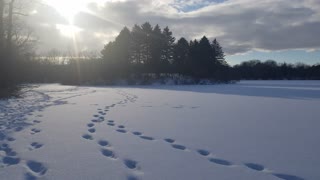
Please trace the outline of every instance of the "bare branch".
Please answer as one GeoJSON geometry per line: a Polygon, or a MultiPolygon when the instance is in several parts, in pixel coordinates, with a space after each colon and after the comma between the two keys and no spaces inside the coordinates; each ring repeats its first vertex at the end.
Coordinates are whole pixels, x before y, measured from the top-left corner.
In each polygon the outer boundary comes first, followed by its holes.
{"type": "Polygon", "coordinates": [[[13,12],[14,15],[29,16],[29,14],[25,14],[20,12],[13,12]]]}

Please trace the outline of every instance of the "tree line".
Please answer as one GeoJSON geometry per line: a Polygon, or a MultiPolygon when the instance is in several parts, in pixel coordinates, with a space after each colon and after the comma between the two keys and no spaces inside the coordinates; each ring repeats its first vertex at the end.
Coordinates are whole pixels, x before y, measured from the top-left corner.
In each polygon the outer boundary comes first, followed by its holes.
{"type": "MultiPolygon", "coordinates": [[[[148,84],[158,80],[169,79],[177,80],[177,84],[199,83],[201,80],[206,79],[212,82],[222,82],[226,83],[244,79],[254,80],[289,79],[316,79],[320,80],[320,64],[313,65],[280,63],[270,60],[264,62],[257,60],[246,61],[232,67],[226,62],[223,50],[217,39],[210,40],[205,36],[198,40],[197,39],[189,41],[185,38],[176,39],[168,27],[161,29],[159,25],[153,26],[147,22],[140,25],[134,25],[131,29],[124,27],[114,41],[107,43],[101,51],[101,57],[97,57],[88,53],[81,53],[81,56],[71,57],[66,55],[61,59],[63,55],[56,51],[52,51],[45,57],[40,58],[28,47],[33,43],[33,39],[27,34],[13,35],[12,31],[16,32],[12,22],[10,22],[10,15],[14,16],[14,10],[10,13],[10,2],[14,3],[14,0],[12,0],[0,7],[0,43],[0,87],[8,87],[12,85],[24,83],[46,83],[81,84],[111,84],[120,80],[125,80],[130,84],[148,84]]],[[[6,1],[0,0],[0,5],[6,1]]],[[[12,18],[13,21],[18,18],[12,18]]]]}
{"type": "Polygon", "coordinates": [[[248,61],[245,61],[239,64],[232,67],[232,73],[233,79],[244,80],[320,80],[320,64],[308,65],[301,63],[292,64],[288,63],[278,63],[273,60],[268,60],[263,62],[259,60],[252,60],[248,61]]]}
{"type": "Polygon", "coordinates": [[[205,35],[199,40],[194,40],[189,42],[183,37],[176,42],[168,26],[162,29],[156,24],[153,28],[150,23],[146,22],[140,26],[135,24],[131,31],[126,27],[124,27],[114,41],[108,43],[101,52],[107,77],[112,75],[114,77],[128,78],[131,76],[139,76],[152,75],[158,77],[162,75],[176,74],[188,76],[195,78],[208,78],[218,80],[227,80],[227,72],[228,65],[225,60],[225,55],[218,41],[215,38],[211,43],[205,35]]]}

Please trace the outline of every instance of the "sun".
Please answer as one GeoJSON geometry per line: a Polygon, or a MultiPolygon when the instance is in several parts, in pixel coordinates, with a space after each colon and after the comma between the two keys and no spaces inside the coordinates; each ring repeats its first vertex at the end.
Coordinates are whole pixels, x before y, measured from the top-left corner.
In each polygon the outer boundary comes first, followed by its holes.
{"type": "Polygon", "coordinates": [[[46,3],[54,8],[58,11],[60,15],[67,19],[70,25],[72,25],[74,18],[76,14],[82,11],[86,11],[87,9],[86,7],[88,3],[88,0],[45,0],[46,3]]]}

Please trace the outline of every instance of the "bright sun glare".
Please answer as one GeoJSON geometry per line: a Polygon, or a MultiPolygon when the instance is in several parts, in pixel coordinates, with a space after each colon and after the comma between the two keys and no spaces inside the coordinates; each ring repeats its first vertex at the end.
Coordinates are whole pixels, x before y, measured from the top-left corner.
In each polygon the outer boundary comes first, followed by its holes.
{"type": "Polygon", "coordinates": [[[56,9],[59,13],[61,15],[67,19],[68,19],[69,23],[72,24],[73,19],[76,14],[82,11],[86,11],[86,6],[88,2],[87,0],[45,0],[47,3],[49,5],[56,9]]]}

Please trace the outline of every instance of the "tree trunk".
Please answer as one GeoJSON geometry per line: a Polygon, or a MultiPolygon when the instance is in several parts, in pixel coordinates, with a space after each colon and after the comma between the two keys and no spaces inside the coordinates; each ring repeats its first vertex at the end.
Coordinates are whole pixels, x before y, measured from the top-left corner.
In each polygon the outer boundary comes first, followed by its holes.
{"type": "Polygon", "coordinates": [[[4,9],[5,5],[4,0],[0,0],[0,54],[1,56],[4,46],[4,9]]]}
{"type": "Polygon", "coordinates": [[[10,56],[12,52],[12,38],[13,22],[13,9],[14,1],[16,0],[11,0],[9,4],[8,20],[8,25],[7,40],[7,51],[9,55],[10,56]]]}

